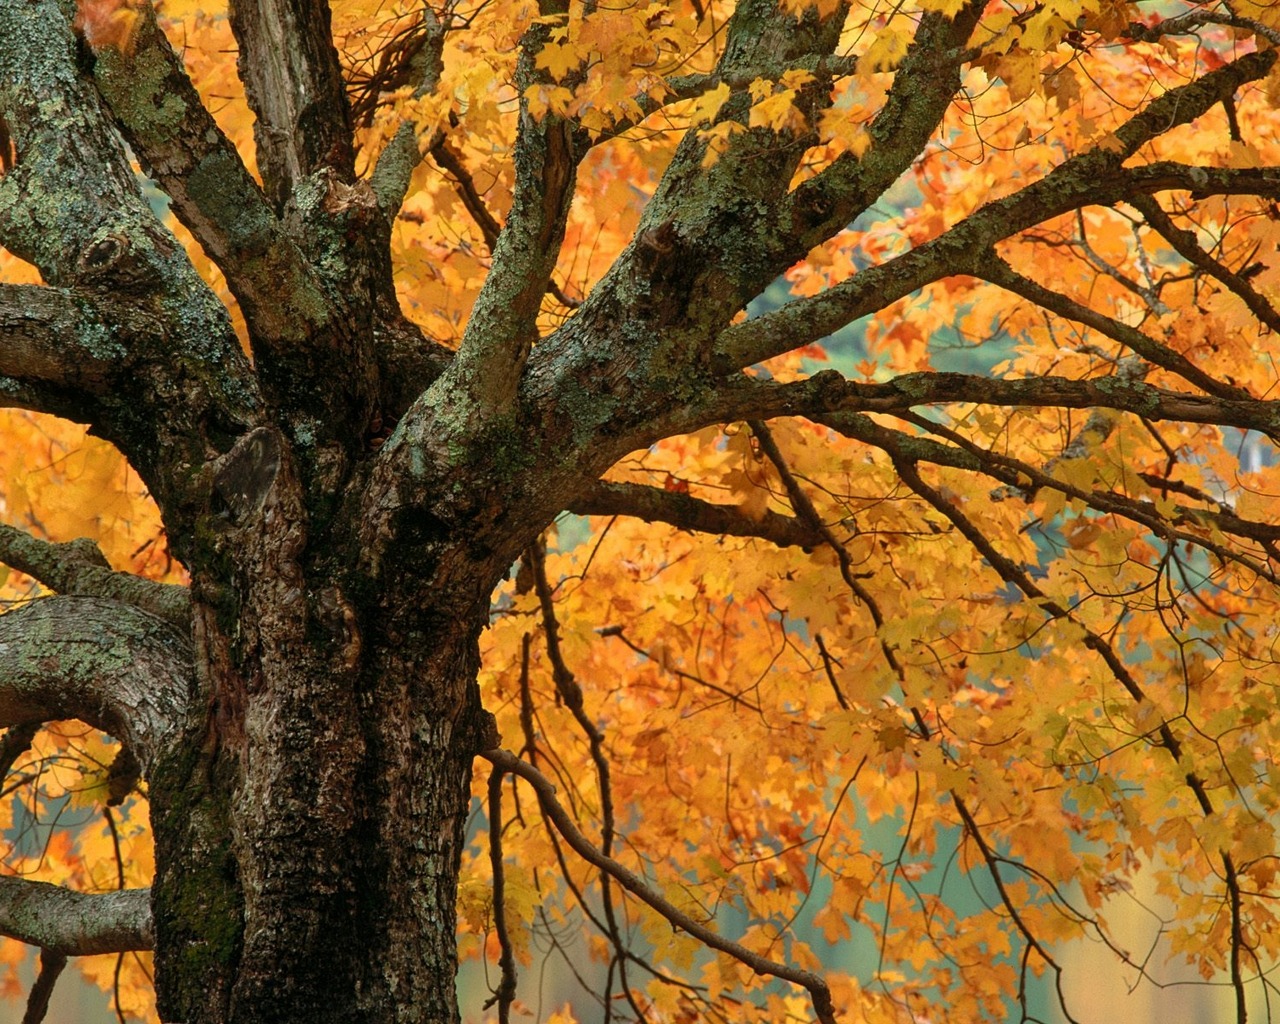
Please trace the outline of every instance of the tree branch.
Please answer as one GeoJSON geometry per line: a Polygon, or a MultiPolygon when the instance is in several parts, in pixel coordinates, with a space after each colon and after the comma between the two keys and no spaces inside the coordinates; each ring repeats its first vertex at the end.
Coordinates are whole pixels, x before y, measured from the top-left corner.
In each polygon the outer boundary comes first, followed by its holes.
{"type": "Polygon", "coordinates": [[[297,185],[322,167],[332,167],[344,182],[354,181],[351,114],[338,57],[332,41],[330,9],[326,0],[239,0],[230,7],[230,23],[239,48],[238,68],[250,106],[256,117],[254,128],[259,168],[267,195],[277,211],[283,210],[297,185]]]}
{"type": "Polygon", "coordinates": [[[491,749],[480,754],[499,770],[519,776],[533,787],[543,811],[575,852],[635,895],[678,929],[685,931],[709,947],[734,957],[757,973],[777,977],[804,988],[810,993],[816,1015],[821,1024],[835,1024],[835,1014],[829,990],[824,980],[812,972],[777,963],[752,952],[739,943],[726,939],[672,905],[640,877],[618,862],[600,853],[582,834],[556,799],[554,785],[535,768],[504,749],[491,749]]]}
{"type": "Polygon", "coordinates": [[[30,989],[26,1010],[21,1024],[40,1024],[44,1020],[55,985],[66,965],[67,957],[63,954],[42,949],[40,957],[40,968],[38,976],[30,989]]]}
{"type": "Polygon", "coordinates": [[[97,54],[93,75],[123,134],[149,174],[171,199],[173,211],[222,271],[245,316],[250,334],[301,342],[325,324],[330,305],[309,265],[235,150],[203,104],[178,57],[157,24],[153,8],[148,3],[138,9],[139,20],[128,54],[109,46],[97,54]]]}
{"type": "MultiPolygon", "coordinates": [[[[406,121],[382,151],[369,178],[370,184],[387,219],[392,220],[404,201],[414,170],[423,158],[416,127],[406,121]]],[[[412,59],[412,66],[420,71],[414,93],[415,97],[425,96],[436,89],[444,69],[442,54],[448,26],[425,4],[422,15],[424,28],[421,33],[422,42],[412,59]]],[[[444,137],[438,134],[437,141],[444,137]]]]}
{"type": "Polygon", "coordinates": [[[45,281],[56,287],[75,286],[85,293],[64,296],[66,306],[82,303],[97,314],[81,316],[65,366],[82,346],[88,356],[83,384],[92,386],[107,362],[119,366],[108,401],[84,401],[85,393],[73,387],[51,392],[18,379],[0,380],[5,398],[83,420],[91,416],[99,433],[118,445],[167,511],[174,510],[174,492],[189,485],[191,468],[207,460],[215,432],[221,439],[252,417],[258,389],[223,305],[202,281],[182,249],[153,213],[123,146],[95,90],[82,80],[68,18],[59,0],[0,0],[0,111],[15,145],[17,161],[0,179],[0,243],[41,270],[45,281]]]}
{"type": "Polygon", "coordinates": [[[734,506],[716,504],[681,493],[638,484],[597,481],[567,504],[566,510],[579,515],[623,515],[649,522],[664,522],[683,530],[718,535],[761,538],[781,547],[795,546],[811,549],[822,544],[823,536],[800,519],[785,516],[766,510],[758,520],[748,516],[734,506]]]}
{"type": "Polygon", "coordinates": [[[525,91],[549,77],[535,68],[536,56],[549,37],[549,25],[535,22],[525,33],[516,73],[516,86],[520,93],[520,113],[513,155],[515,183],[511,210],[493,248],[491,268],[478,295],[450,374],[453,386],[461,389],[483,419],[510,409],[521,374],[537,333],[537,317],[558,256],[575,187],[577,166],[587,150],[585,134],[563,118],[547,111],[539,120],[531,112],[525,91]]]}
{"type": "Polygon", "coordinates": [[[0,725],[75,718],[113,735],[133,751],[145,774],[185,723],[192,686],[192,655],[186,634],[158,618],[124,604],[87,597],[52,597],[38,600],[0,616],[0,725]]]}
{"type": "Polygon", "coordinates": [[[1019,379],[994,379],[966,374],[923,372],[902,375],[883,383],[850,382],[834,370],[825,370],[798,382],[780,383],[744,377],[735,378],[681,418],[679,430],[692,430],[714,423],[788,415],[814,416],[834,412],[896,412],[920,406],[965,403],[1017,407],[1108,409],[1129,412],[1154,420],[1172,420],[1228,426],[1261,432],[1280,440],[1280,402],[1257,399],[1235,400],[1170,391],[1135,381],[1124,381],[1116,377],[1076,380],[1052,376],[1038,376],[1019,379]]]}
{"type": "Polygon", "coordinates": [[[50,407],[66,405],[65,392],[75,391],[85,399],[110,394],[123,361],[124,347],[114,340],[120,324],[128,324],[144,332],[161,335],[161,328],[126,303],[121,303],[108,296],[85,296],[65,288],[0,284],[0,374],[48,392],[50,407]]]}
{"type": "Polygon", "coordinates": [[[186,586],[158,583],[129,573],[112,570],[96,544],[86,538],[60,543],[44,541],[8,524],[0,523],[0,562],[31,576],[55,592],[67,595],[96,597],[124,603],[148,612],[183,630],[190,628],[190,596],[186,586]]]}
{"type": "Polygon", "coordinates": [[[960,84],[964,45],[986,6],[981,0],[965,4],[953,17],[927,12],[922,18],[909,52],[897,69],[881,110],[867,129],[872,143],[859,159],[845,153],[828,168],[796,188],[787,198],[779,213],[780,222],[789,225],[796,253],[801,255],[835,233],[875,202],[920,155],[942,120],[960,84]]]}
{"type": "Polygon", "coordinates": [[[1149,226],[1163,236],[1189,264],[1219,281],[1239,297],[1258,320],[1275,332],[1280,333],[1280,314],[1266,297],[1252,287],[1248,279],[1239,273],[1230,271],[1201,247],[1194,233],[1179,227],[1152,196],[1134,196],[1130,202],[1143,216],[1149,226]]]}
{"type": "Polygon", "coordinates": [[[1165,162],[1133,168],[1121,166],[1142,144],[1170,129],[1194,119],[1247,82],[1263,77],[1275,62],[1275,51],[1249,54],[1193,82],[1164,93],[1118,129],[1107,147],[1100,145],[1067,160],[1037,182],[980,208],[943,234],[886,263],[865,270],[815,296],[791,302],[778,310],[723,330],[716,346],[716,369],[741,368],[810,343],[930,283],[949,276],[977,273],[982,255],[1004,238],[1078,207],[1118,202],[1136,194],[1172,189],[1189,189],[1210,194],[1241,192],[1280,195],[1280,169],[1211,169],[1165,162]]]}
{"type": "Polygon", "coordinates": [[[1163,517],[1152,503],[1103,490],[1087,490],[1055,478],[1043,468],[985,448],[944,427],[910,412],[903,418],[915,425],[951,440],[950,446],[928,437],[914,436],[882,426],[867,416],[855,413],[844,413],[817,417],[817,421],[848,437],[870,444],[893,456],[908,452],[920,461],[984,474],[1013,491],[1030,493],[1041,488],[1055,489],[1099,512],[1115,515],[1142,525],[1154,535],[1204,549],[1225,562],[1235,562],[1264,579],[1277,583],[1277,575],[1264,562],[1195,532],[1179,528],[1180,524],[1210,523],[1219,530],[1266,545],[1280,538],[1280,527],[1241,519],[1228,511],[1215,513],[1177,504],[1171,517],[1163,517]]]}
{"type": "Polygon", "coordinates": [[[988,251],[981,261],[978,276],[1058,315],[1090,327],[1131,350],[1150,362],[1177,374],[1209,394],[1229,400],[1249,399],[1249,392],[1218,380],[1198,367],[1180,353],[1176,352],[1137,329],[1098,312],[1019,274],[993,251],[988,251]]]}
{"type": "Polygon", "coordinates": [[[0,875],[0,934],[63,956],[90,955],[152,949],[154,942],[149,889],[127,889],[98,894],[84,894],[48,883],[0,875]]]}

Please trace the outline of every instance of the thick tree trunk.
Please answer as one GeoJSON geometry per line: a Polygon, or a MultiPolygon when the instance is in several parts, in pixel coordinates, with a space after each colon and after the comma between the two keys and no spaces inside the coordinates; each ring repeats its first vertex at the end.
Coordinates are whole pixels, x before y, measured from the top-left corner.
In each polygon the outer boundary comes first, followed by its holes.
{"type": "Polygon", "coordinates": [[[343,544],[308,542],[303,494],[288,451],[272,437],[258,438],[253,473],[237,469],[226,512],[206,517],[213,537],[194,581],[197,676],[205,696],[182,746],[155,772],[151,786],[158,869],[154,891],[159,1007],[163,1020],[207,1024],[275,1022],[401,1024],[456,1021],[455,895],[474,753],[496,741],[477,694],[478,640],[502,555],[472,563],[469,541],[437,541],[415,571],[382,572],[376,581],[333,555],[343,544]]]}
{"type": "MultiPolygon", "coordinates": [[[[151,784],[159,871],[154,889],[160,1013],[167,1022],[353,1022],[413,1024],[456,1021],[455,892],[467,811],[471,762],[485,734],[474,682],[478,657],[472,621],[371,646],[358,672],[321,676],[327,638],[298,652],[290,673],[277,663],[270,686],[292,686],[288,700],[268,702],[246,693],[243,735],[221,706],[210,716],[208,734],[166,764],[151,784]]],[[[222,676],[213,685],[226,690],[237,683],[222,676]]]]}

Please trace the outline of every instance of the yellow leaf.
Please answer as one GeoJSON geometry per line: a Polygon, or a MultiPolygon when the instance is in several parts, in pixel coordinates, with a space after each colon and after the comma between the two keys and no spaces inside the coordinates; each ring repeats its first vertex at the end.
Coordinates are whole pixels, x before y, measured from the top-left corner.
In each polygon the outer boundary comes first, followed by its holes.
{"type": "Polygon", "coordinates": [[[700,95],[694,100],[690,109],[690,119],[693,124],[709,123],[714,121],[721,107],[731,97],[731,89],[726,83],[722,82],[700,95]]]}
{"type": "Polygon", "coordinates": [[[548,70],[555,81],[560,82],[570,73],[579,67],[585,56],[573,43],[546,42],[535,57],[535,65],[540,69],[548,70]]]}
{"type": "Polygon", "coordinates": [[[886,27],[878,33],[859,65],[865,64],[869,71],[886,71],[893,70],[905,56],[913,39],[911,30],[895,27],[886,27]]]}

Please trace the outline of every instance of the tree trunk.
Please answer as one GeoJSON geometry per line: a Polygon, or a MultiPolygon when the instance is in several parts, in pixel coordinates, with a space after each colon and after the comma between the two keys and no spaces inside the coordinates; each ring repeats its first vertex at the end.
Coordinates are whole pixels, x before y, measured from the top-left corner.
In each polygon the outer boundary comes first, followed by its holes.
{"type": "Polygon", "coordinates": [[[496,558],[472,564],[462,545],[437,544],[433,574],[371,577],[332,562],[334,543],[308,544],[301,488],[285,451],[270,440],[258,452],[261,498],[243,502],[244,487],[223,516],[208,516],[217,532],[194,583],[197,675],[206,696],[176,751],[153,775],[151,793],[158,871],[154,892],[159,1009],[163,1020],[207,1024],[274,1022],[401,1024],[456,1021],[455,895],[475,751],[496,744],[476,686],[479,634],[499,571],[496,558]]]}

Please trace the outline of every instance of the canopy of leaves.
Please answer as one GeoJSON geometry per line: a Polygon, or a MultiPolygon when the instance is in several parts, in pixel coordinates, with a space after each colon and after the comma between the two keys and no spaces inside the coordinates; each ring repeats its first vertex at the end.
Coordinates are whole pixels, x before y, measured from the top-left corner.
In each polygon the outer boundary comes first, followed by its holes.
{"type": "MultiPolygon", "coordinates": [[[[759,381],[810,381],[824,366],[917,397],[928,409],[723,423],[631,453],[524,558],[494,597],[481,686],[507,746],[556,786],[533,791],[508,761],[478,775],[475,833],[460,892],[464,955],[488,962],[499,1009],[520,1019],[810,1020],[809,995],[775,976],[778,964],[821,976],[844,1020],[1007,1020],[1044,974],[1072,1000],[1060,967],[1070,940],[1102,941],[1130,970],[1165,979],[1168,957],[1233,988],[1240,1014],[1280,952],[1276,918],[1280,482],[1275,404],[1252,419],[1229,411],[1275,394],[1280,282],[1280,74],[1271,70],[1280,14],[1265,3],[1139,4],[1113,0],[784,2],[798,16],[844,20],[836,56],[721,74],[728,2],[536,5],[530,0],[464,0],[434,9],[395,0],[335,0],[332,23],[358,130],[360,174],[411,132],[421,154],[392,236],[399,301],[424,332],[454,348],[462,337],[515,189],[513,150],[519,118],[569,120],[592,139],[538,326],[544,336],[566,322],[627,246],[681,141],[698,139],[707,172],[765,137],[807,147],[788,189],[798,207],[899,163],[907,169],[842,231],[820,232],[771,297],[726,332],[721,349],[759,381]],[[505,990],[498,979],[548,952],[583,983],[572,1010],[540,1012],[536,974],[505,990]],[[1108,921],[1136,901],[1141,876],[1159,948],[1122,949],[1108,921]],[[913,126],[910,99],[952,73],[960,82],[936,125],[913,126]],[[554,799],[610,867],[583,858],[547,812],[554,799]],[[970,26],[941,56],[915,42],[949,23],[970,26]],[[719,951],[671,920],[672,909],[739,945],[719,951]],[[1056,381],[1055,403],[1020,397],[1022,380],[1056,381]],[[531,24],[541,33],[531,69],[517,66],[531,24]],[[626,879],[661,898],[655,910],[626,879]],[[903,377],[940,370],[972,377],[903,377]]],[[[0,811],[10,871],[91,891],[146,884],[150,873],[144,793],[103,814],[113,754],[106,741],[70,724],[45,730],[13,760],[0,811]]],[[[114,568],[180,582],[144,490],[113,450],[58,421],[9,411],[0,448],[0,514],[49,541],[93,537],[114,568]]],[[[210,110],[252,168],[253,132],[225,10],[212,0],[159,0],[154,10],[210,110]]],[[[137,0],[83,0],[80,23],[92,47],[126,49],[147,12],[137,0]]],[[[82,961],[130,1014],[148,1015],[145,957],[82,961]]],[[[193,245],[191,259],[234,311],[235,302],[212,263],[193,245]]],[[[4,281],[37,281],[27,264],[0,253],[4,281]]],[[[26,602],[38,588],[13,571],[3,597],[26,602]]]]}

